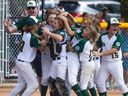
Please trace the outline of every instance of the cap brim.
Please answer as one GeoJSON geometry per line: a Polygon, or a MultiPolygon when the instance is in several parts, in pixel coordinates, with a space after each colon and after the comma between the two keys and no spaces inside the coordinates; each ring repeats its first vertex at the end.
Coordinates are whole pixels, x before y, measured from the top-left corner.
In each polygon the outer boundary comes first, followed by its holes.
{"type": "Polygon", "coordinates": [[[30,7],[37,7],[35,6],[27,6],[27,8],[30,7]]]}

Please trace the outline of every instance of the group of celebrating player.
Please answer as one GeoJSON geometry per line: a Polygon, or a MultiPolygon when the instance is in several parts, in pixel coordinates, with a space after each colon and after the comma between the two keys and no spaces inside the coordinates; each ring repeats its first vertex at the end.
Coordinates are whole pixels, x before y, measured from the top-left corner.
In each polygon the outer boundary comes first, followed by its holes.
{"type": "Polygon", "coordinates": [[[72,90],[79,96],[97,96],[96,87],[98,90],[99,96],[107,96],[107,92],[105,84],[108,77],[111,74],[116,82],[121,91],[124,96],[128,96],[128,89],[124,82],[123,75],[123,71],[121,58],[122,58],[121,48],[121,44],[123,40],[120,34],[118,33],[119,29],[119,21],[115,18],[110,18],[108,22],[108,26],[106,32],[101,32],[100,28],[97,21],[96,17],[91,15],[87,15],[82,24],[77,24],[69,13],[61,9],[55,8],[51,8],[46,11],[44,20],[40,22],[37,15],[37,6],[35,1],[31,0],[27,2],[27,7],[26,9],[28,16],[20,20],[13,26],[8,20],[4,20],[5,30],[10,33],[17,32],[18,30],[22,30],[22,35],[21,48],[20,52],[17,57],[16,61],[16,65],[18,76],[18,83],[15,88],[11,91],[10,96],[16,96],[20,94],[23,96],[30,96],[39,88],[42,96],[46,96],[47,88],[49,88],[50,96],[69,96],[72,90]],[[34,61],[34,66],[38,67],[36,71],[42,70],[41,75],[41,82],[38,83],[37,76],[41,74],[34,75],[35,73],[31,63],[36,57],[38,51],[41,55],[41,66],[39,66],[34,61]],[[78,73],[80,73],[79,76],[79,81],[78,78],[78,73]]]}

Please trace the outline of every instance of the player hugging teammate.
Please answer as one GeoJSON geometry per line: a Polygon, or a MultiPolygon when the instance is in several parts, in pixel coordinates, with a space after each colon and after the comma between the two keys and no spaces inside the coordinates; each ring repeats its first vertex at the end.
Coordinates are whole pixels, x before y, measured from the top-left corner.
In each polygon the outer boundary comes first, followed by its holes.
{"type": "MultiPolygon", "coordinates": [[[[105,83],[110,73],[114,78],[123,95],[124,96],[128,96],[128,89],[124,83],[123,74],[122,62],[121,60],[122,56],[120,47],[122,42],[122,39],[119,33],[118,35],[119,26],[118,28],[119,22],[116,18],[110,18],[108,24],[107,31],[99,36],[98,30],[100,31],[92,15],[90,15],[86,19],[83,24],[77,24],[74,20],[72,16],[66,11],[55,8],[51,8],[46,11],[45,17],[41,27],[41,33],[37,35],[37,29],[39,29],[38,22],[35,16],[29,16],[23,21],[23,25],[21,29],[23,29],[23,48],[19,54],[17,58],[16,63],[18,74],[18,84],[15,88],[11,93],[11,96],[17,96],[22,89],[26,86],[26,88],[22,96],[30,96],[38,88],[38,84],[36,76],[34,74],[31,63],[34,59],[38,48],[41,52],[41,65],[42,71],[41,90],[41,96],[46,96],[48,86],[49,88],[50,96],[69,96],[71,88],[75,92],[77,96],[89,96],[89,91],[92,96],[97,96],[94,81],[93,81],[95,69],[97,65],[96,65],[95,61],[98,56],[98,65],[100,62],[100,56],[101,58],[101,66],[99,71],[98,69],[96,76],[98,76],[95,82],[96,82],[97,88],[100,96],[107,96],[106,88],[105,87],[105,83]],[[100,51],[96,51],[100,49],[99,48],[103,49],[100,51]],[[80,80],[77,80],[78,75],[80,80]],[[81,74],[78,74],[79,71],[79,69],[81,74]],[[113,70],[113,68],[116,69],[117,70],[113,70]]],[[[15,27],[15,30],[10,30],[9,22],[5,21],[4,24],[8,31],[15,31],[19,29],[20,24],[15,27]]],[[[35,9],[29,6],[27,10],[33,12],[35,9]]],[[[32,1],[28,1],[34,4],[36,3],[32,1]]]]}

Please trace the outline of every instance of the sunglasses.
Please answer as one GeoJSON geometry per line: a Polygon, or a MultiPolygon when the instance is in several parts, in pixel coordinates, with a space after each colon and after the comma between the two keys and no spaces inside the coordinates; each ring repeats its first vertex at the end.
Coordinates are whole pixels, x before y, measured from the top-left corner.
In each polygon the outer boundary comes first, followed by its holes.
{"type": "Polygon", "coordinates": [[[28,10],[33,9],[34,11],[35,7],[27,7],[28,10]]]}

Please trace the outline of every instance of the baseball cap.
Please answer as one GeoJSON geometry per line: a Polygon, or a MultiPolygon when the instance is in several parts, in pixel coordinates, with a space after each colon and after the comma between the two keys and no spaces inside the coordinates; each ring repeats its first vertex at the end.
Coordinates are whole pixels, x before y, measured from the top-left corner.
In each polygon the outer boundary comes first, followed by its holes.
{"type": "Polygon", "coordinates": [[[36,2],[33,0],[31,0],[27,2],[27,7],[36,7],[36,2]]]}
{"type": "Polygon", "coordinates": [[[35,16],[31,16],[27,18],[26,23],[27,26],[31,26],[38,23],[38,20],[35,16]]]}
{"type": "Polygon", "coordinates": [[[113,17],[111,18],[110,19],[108,23],[110,25],[120,25],[120,24],[117,18],[113,17]]]}

